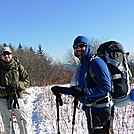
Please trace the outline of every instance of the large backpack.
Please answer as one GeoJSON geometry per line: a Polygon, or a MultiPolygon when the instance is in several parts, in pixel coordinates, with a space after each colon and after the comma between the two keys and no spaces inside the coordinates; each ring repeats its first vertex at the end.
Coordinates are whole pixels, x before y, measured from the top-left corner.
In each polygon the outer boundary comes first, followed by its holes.
{"type": "Polygon", "coordinates": [[[104,60],[108,67],[109,71],[111,75],[112,87],[112,91],[111,95],[113,99],[114,105],[118,107],[126,106],[129,103],[130,99],[130,82],[132,77],[128,64],[128,53],[125,53],[124,50],[123,46],[119,43],[115,41],[108,41],[110,42],[106,42],[100,45],[97,51],[97,55],[104,60]]]}

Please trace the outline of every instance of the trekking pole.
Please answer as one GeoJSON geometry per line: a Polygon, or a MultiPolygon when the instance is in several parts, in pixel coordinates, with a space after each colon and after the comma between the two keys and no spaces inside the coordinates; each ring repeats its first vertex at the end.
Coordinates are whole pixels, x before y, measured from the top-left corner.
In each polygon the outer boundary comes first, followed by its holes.
{"type": "Polygon", "coordinates": [[[12,131],[13,127],[13,111],[12,106],[13,100],[12,96],[11,99],[9,96],[9,99],[7,101],[8,108],[10,115],[10,134],[12,134],[12,133],[13,129],[12,131]]]}
{"type": "Polygon", "coordinates": [[[57,130],[58,134],[60,134],[60,130],[59,121],[60,120],[59,117],[59,106],[62,106],[63,104],[61,97],[61,95],[59,94],[57,95],[56,96],[56,100],[57,114],[57,130]]]}
{"type": "Polygon", "coordinates": [[[20,116],[21,126],[22,124],[24,134],[26,134],[26,133],[25,129],[24,124],[21,113],[19,103],[17,97],[18,99],[18,94],[17,93],[15,88],[14,92],[15,90],[14,101],[13,108],[17,109],[16,108],[17,105],[20,116]]]}
{"type": "Polygon", "coordinates": [[[78,103],[78,98],[76,96],[74,99],[74,109],[73,114],[72,127],[72,134],[74,133],[74,129],[75,121],[76,110],[78,103]]]}

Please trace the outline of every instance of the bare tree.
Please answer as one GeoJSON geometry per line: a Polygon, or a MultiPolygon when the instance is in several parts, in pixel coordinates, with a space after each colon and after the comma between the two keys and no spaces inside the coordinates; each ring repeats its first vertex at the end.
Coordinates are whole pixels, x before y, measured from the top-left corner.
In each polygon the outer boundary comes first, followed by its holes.
{"type": "Polygon", "coordinates": [[[69,49],[66,55],[65,56],[64,62],[70,65],[71,65],[73,71],[74,69],[75,71],[76,66],[77,67],[79,60],[79,59],[75,57],[72,49],[69,49]]]}
{"type": "Polygon", "coordinates": [[[92,46],[92,50],[93,54],[96,54],[97,52],[97,50],[99,46],[102,42],[101,40],[94,38],[89,37],[89,41],[92,46]]]}

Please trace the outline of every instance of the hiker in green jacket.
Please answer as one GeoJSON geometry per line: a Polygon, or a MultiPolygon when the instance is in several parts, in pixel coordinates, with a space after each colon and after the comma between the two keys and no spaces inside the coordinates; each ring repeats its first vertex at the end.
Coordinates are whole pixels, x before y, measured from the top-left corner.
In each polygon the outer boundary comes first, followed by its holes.
{"type": "Polygon", "coordinates": [[[13,127],[13,122],[12,118],[13,112],[16,117],[20,130],[20,134],[27,134],[27,127],[26,129],[27,121],[27,115],[25,109],[25,105],[23,99],[23,92],[29,85],[29,78],[27,73],[23,66],[18,62],[17,62],[13,56],[13,52],[11,48],[9,47],[2,47],[1,49],[0,56],[1,60],[0,58],[0,108],[2,119],[4,124],[5,132],[7,134],[15,134],[13,127]]]}

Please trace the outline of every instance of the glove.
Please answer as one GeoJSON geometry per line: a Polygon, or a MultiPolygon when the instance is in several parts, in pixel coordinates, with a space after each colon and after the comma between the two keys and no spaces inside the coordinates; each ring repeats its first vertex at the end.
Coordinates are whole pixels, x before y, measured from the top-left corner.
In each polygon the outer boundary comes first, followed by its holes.
{"type": "Polygon", "coordinates": [[[18,83],[14,82],[9,85],[11,88],[14,88],[14,90],[17,90],[19,86],[18,83]]]}
{"type": "Polygon", "coordinates": [[[18,84],[14,82],[14,83],[9,84],[5,89],[7,94],[10,95],[15,95],[16,93],[17,88],[18,90],[18,84]]]}
{"type": "Polygon", "coordinates": [[[54,85],[51,89],[51,91],[52,91],[54,95],[58,96],[59,94],[64,92],[63,87],[55,86],[54,85]]]}
{"type": "Polygon", "coordinates": [[[7,95],[12,95],[10,96],[15,95],[15,91],[14,88],[13,88],[9,85],[5,88],[7,95]]]}
{"type": "Polygon", "coordinates": [[[70,87],[72,88],[72,95],[76,97],[79,97],[83,96],[84,92],[83,89],[79,88],[81,87],[75,86],[70,87]]]}
{"type": "Polygon", "coordinates": [[[58,104],[58,101],[61,107],[63,104],[62,97],[61,99],[61,94],[57,94],[59,95],[56,95],[56,101],[58,104]]]}

